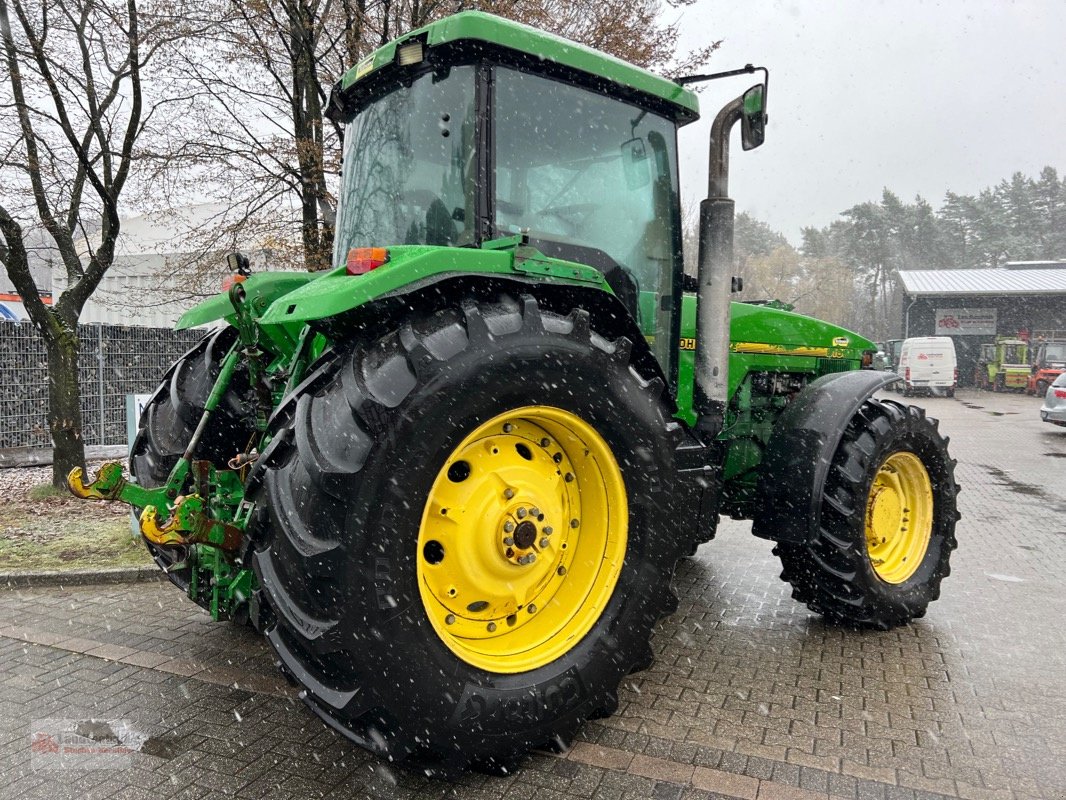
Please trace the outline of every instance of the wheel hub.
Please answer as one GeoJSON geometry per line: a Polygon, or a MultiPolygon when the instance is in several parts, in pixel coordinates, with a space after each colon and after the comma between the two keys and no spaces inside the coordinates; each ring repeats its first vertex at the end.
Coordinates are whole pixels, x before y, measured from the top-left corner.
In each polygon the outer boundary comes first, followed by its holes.
{"type": "Polygon", "coordinates": [[[923,560],[931,538],[933,511],[932,485],[927,470],[919,457],[911,452],[901,451],[888,456],[876,473],[868,497],[865,522],[867,551],[870,562],[879,577],[889,583],[902,583],[912,576],[923,560]]]}
{"type": "Polygon", "coordinates": [[[429,619],[445,645],[470,664],[498,672],[518,672],[548,663],[570,647],[594,624],[610,596],[624,560],[628,515],[621,473],[606,443],[592,427],[571,413],[548,407],[528,407],[495,417],[465,437],[446,460],[427,499],[419,539],[418,573],[421,596],[429,619]],[[596,522],[582,525],[582,515],[596,522]]]}

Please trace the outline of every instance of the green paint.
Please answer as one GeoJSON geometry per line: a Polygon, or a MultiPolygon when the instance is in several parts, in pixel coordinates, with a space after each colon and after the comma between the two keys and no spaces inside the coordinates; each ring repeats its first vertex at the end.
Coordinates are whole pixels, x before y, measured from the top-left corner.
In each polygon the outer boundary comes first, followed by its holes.
{"type": "MultiPolygon", "coordinates": [[[[251,275],[242,284],[246,293],[248,304],[261,315],[274,299],[320,277],[321,273],[264,272],[251,275]]],[[[197,305],[185,312],[178,321],[176,328],[180,330],[207,324],[222,319],[233,322],[237,314],[228,294],[224,292],[197,305]]]]}
{"type": "Polygon", "coordinates": [[[466,248],[420,245],[389,247],[389,262],[364,275],[350,276],[343,267],[325,273],[319,278],[275,299],[259,320],[261,326],[293,325],[333,317],[424,282],[449,276],[510,276],[566,285],[596,286],[608,292],[602,273],[591,267],[546,257],[530,247],[519,247],[517,237],[490,242],[480,248],[466,248]]]}
{"type": "Polygon", "coordinates": [[[469,11],[453,15],[411,32],[379,49],[348,71],[341,80],[341,90],[349,90],[361,79],[384,67],[394,65],[396,58],[396,49],[408,40],[424,38],[428,48],[462,41],[485,42],[594,75],[675,105],[677,120],[684,122],[695,120],[699,114],[698,98],[693,92],[669,80],[616,58],[546,32],[482,12],[469,11]]]}
{"type": "MultiPolygon", "coordinates": [[[[729,364],[729,395],[733,398],[750,371],[800,372],[818,376],[830,371],[822,361],[846,363],[848,369],[859,369],[864,350],[876,349],[872,341],[846,329],[812,318],[769,306],[733,302],[731,306],[731,343],[735,349],[739,343],[767,344],[778,347],[782,351],[774,353],[754,353],[732,352],[729,364]],[[801,354],[801,348],[825,348],[826,356],[801,354]],[[833,345],[842,338],[849,340],[846,346],[833,345]]],[[[692,406],[694,378],[696,315],[696,298],[694,294],[685,294],[682,303],[681,342],[678,405],[680,410],[678,416],[690,424],[695,422],[692,406]]]]}

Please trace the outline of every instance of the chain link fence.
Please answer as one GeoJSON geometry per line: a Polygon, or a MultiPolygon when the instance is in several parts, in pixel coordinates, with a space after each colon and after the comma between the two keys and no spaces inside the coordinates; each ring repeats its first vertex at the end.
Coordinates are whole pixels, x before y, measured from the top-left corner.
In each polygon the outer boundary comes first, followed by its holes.
{"type": "MultiPolygon", "coordinates": [[[[82,399],[83,428],[86,445],[120,445],[126,443],[126,394],[152,393],[169,366],[203,336],[203,331],[176,331],[169,329],[94,324],[79,326],[79,371],[82,399]]],[[[0,321],[0,448],[21,447],[52,447],[47,425],[48,395],[47,357],[44,343],[30,324],[0,321]]]]}

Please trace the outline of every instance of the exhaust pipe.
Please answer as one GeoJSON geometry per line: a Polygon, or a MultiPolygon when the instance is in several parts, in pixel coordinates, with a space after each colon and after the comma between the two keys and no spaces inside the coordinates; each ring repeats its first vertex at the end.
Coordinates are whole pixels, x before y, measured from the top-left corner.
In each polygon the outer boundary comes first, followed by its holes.
{"type": "Polygon", "coordinates": [[[729,357],[734,221],[735,203],[728,196],[729,135],[734,124],[741,119],[744,106],[744,97],[738,97],[720,110],[712,125],[710,143],[709,185],[708,196],[700,205],[694,407],[698,417],[697,428],[709,438],[715,438],[722,430],[728,397],[728,363],[729,357]]]}

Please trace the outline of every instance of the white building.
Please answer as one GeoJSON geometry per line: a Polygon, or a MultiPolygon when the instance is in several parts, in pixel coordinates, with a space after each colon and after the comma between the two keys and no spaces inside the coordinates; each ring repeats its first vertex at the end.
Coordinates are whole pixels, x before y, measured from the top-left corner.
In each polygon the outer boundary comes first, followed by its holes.
{"type": "MultiPolygon", "coordinates": [[[[257,243],[233,242],[232,237],[217,231],[225,229],[227,208],[216,204],[200,204],[167,211],[122,218],[113,264],[85,305],[78,321],[82,324],[98,323],[161,328],[171,328],[185,310],[220,291],[222,281],[227,274],[225,256],[237,247],[248,255],[255,270],[284,269],[291,263],[292,243],[277,245],[277,238],[264,236],[257,243]]],[[[51,290],[46,302],[59,297],[67,285],[66,271],[55,252],[47,259],[47,248],[42,248],[35,259],[37,286],[51,290]]],[[[0,284],[0,319],[28,319],[21,301],[4,275],[4,282],[0,284]]],[[[83,240],[80,248],[85,263],[95,242],[83,240]]]]}

